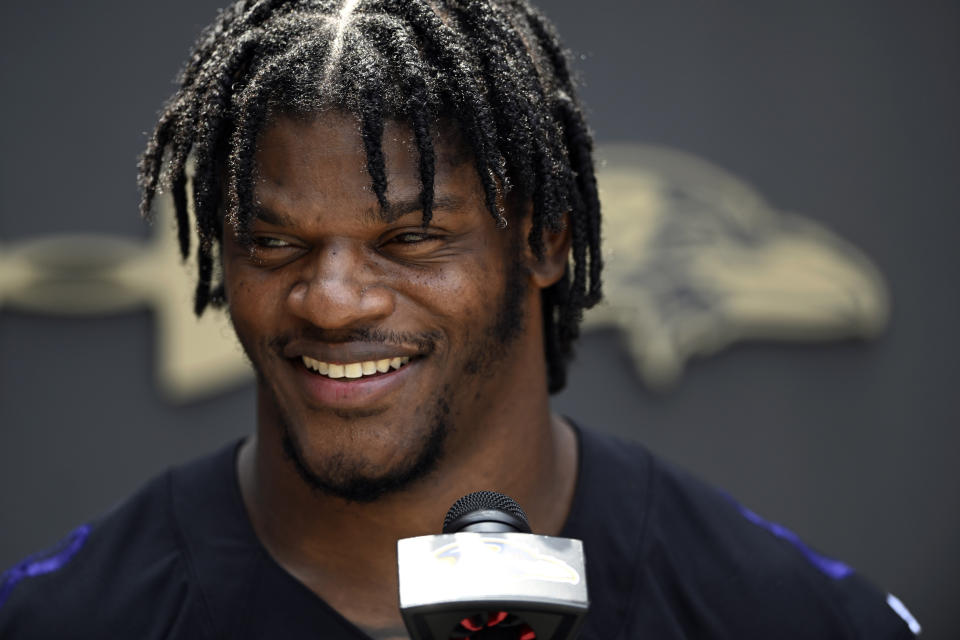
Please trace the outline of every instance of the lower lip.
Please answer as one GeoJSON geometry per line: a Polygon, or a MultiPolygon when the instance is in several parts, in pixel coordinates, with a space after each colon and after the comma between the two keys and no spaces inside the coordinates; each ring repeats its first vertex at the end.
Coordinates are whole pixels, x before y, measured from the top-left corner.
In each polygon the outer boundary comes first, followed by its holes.
{"type": "Polygon", "coordinates": [[[295,365],[299,372],[308,396],[318,405],[343,409],[350,408],[362,408],[381,400],[393,392],[409,378],[412,370],[420,364],[420,360],[414,360],[398,369],[381,375],[354,379],[343,378],[333,379],[323,375],[310,372],[302,363],[298,362],[295,365]]]}

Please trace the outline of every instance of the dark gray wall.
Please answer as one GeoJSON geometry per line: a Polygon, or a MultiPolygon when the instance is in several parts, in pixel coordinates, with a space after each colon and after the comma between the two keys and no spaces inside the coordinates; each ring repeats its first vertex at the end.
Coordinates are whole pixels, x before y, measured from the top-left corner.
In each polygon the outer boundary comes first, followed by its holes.
{"type": "MultiPolygon", "coordinates": [[[[960,10],[954,2],[645,2],[543,2],[577,55],[594,127],[599,141],[642,141],[674,146],[706,157],[755,185],[777,208],[800,212],[825,224],[864,250],[881,267],[892,289],[894,309],[890,331],[878,342],[809,346],[745,345],[693,364],[677,391],[657,396],[642,389],[613,331],[586,336],[567,391],[555,406],[586,423],[634,437],[726,488],[761,514],[789,525],[811,543],[850,562],[909,604],[932,638],[954,637],[960,625],[960,478],[953,463],[958,447],[958,298],[955,287],[960,155],[960,10]]],[[[0,244],[68,230],[145,236],[136,214],[135,159],[191,41],[214,12],[215,1],[90,2],[4,3],[0,10],[0,143],[0,244]]],[[[252,429],[254,419],[251,387],[181,408],[167,406],[152,385],[153,320],[146,311],[93,320],[41,317],[3,310],[0,319],[0,567],[53,542],[70,527],[107,508],[157,471],[252,429]]]]}

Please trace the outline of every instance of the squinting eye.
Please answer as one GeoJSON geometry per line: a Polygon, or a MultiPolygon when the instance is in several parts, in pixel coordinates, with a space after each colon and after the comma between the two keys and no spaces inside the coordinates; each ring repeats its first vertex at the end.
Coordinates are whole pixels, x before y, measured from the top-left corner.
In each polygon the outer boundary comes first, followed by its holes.
{"type": "Polygon", "coordinates": [[[393,237],[393,241],[403,244],[411,244],[425,241],[432,237],[426,233],[410,232],[399,234],[393,237]]]}
{"type": "Polygon", "coordinates": [[[287,242],[278,238],[263,236],[254,239],[255,245],[259,248],[285,248],[291,245],[287,242]]]}

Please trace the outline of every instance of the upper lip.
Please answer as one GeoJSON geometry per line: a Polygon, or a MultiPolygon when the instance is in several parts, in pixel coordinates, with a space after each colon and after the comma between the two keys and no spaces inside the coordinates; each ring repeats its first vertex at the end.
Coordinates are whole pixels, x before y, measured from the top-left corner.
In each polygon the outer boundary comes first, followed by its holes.
{"type": "Polygon", "coordinates": [[[421,351],[414,347],[401,345],[363,342],[325,343],[295,341],[288,344],[283,350],[284,357],[291,359],[300,358],[304,356],[327,363],[350,363],[379,360],[397,357],[413,357],[421,354],[421,351]]]}

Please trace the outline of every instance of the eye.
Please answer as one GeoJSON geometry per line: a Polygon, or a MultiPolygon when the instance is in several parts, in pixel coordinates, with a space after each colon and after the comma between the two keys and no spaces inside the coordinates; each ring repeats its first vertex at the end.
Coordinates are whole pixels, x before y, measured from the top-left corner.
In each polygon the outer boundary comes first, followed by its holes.
{"type": "Polygon", "coordinates": [[[439,260],[445,257],[451,250],[451,234],[445,230],[432,227],[428,228],[409,226],[405,228],[392,230],[382,238],[378,249],[382,254],[402,262],[421,263],[439,260]]]}
{"type": "Polygon", "coordinates": [[[291,243],[279,238],[267,236],[258,236],[254,238],[254,246],[261,249],[286,248],[292,246],[291,243]]]}
{"type": "Polygon", "coordinates": [[[404,232],[394,236],[391,240],[400,244],[415,244],[436,238],[427,232],[404,232]]]}
{"type": "Polygon", "coordinates": [[[251,239],[249,247],[249,259],[258,266],[268,268],[274,268],[282,266],[297,259],[304,251],[304,246],[294,239],[288,239],[272,235],[254,235],[251,239]]]}

